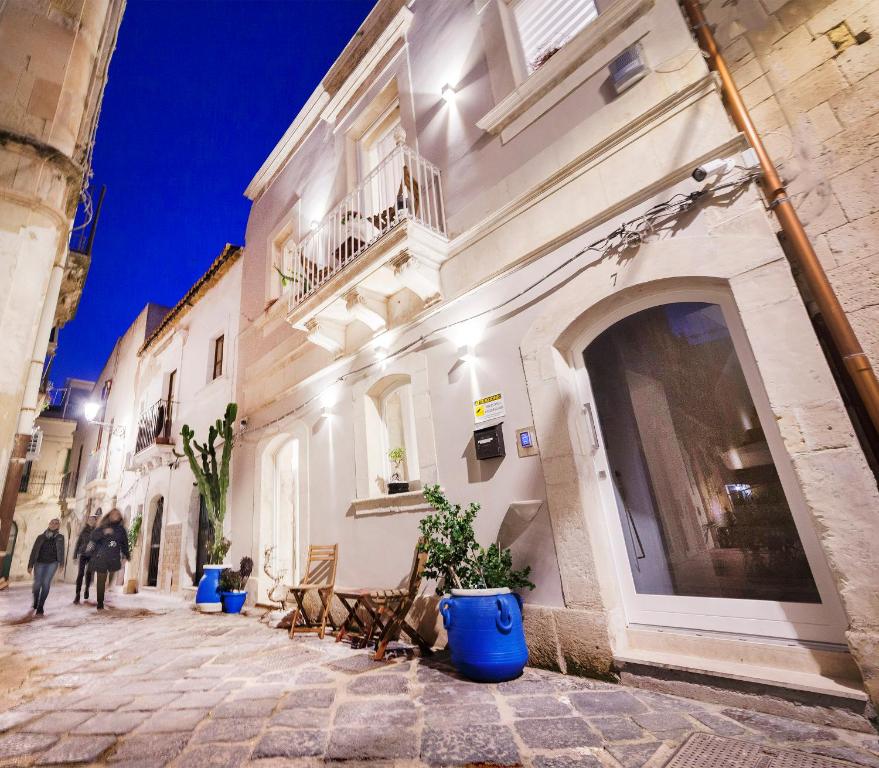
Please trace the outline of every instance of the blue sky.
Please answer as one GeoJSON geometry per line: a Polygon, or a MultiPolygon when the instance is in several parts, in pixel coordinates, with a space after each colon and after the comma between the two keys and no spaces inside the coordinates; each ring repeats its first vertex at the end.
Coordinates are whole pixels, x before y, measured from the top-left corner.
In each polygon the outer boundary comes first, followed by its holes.
{"type": "Polygon", "coordinates": [[[94,155],[93,193],[106,183],[108,190],[95,241],[92,265],[76,318],[61,331],[58,354],[50,378],[60,387],[67,377],[96,378],[116,341],[148,301],[173,305],[228,242],[242,244],[250,202],[242,195],[245,187],[374,4],[372,0],[129,0],[111,65],[101,113],[94,155]]]}

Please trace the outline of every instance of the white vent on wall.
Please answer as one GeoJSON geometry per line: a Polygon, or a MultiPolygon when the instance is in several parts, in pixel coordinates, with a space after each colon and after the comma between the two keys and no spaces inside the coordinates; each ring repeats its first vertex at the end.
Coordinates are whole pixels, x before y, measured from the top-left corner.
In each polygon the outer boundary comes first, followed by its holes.
{"type": "Polygon", "coordinates": [[[649,70],[645,63],[641,46],[636,43],[625,50],[610,63],[609,68],[613,84],[617,94],[620,94],[645,77],[649,70]]]}
{"type": "Polygon", "coordinates": [[[529,73],[538,68],[540,59],[554,49],[560,48],[598,16],[594,0],[518,0],[513,7],[515,19],[529,73]]]}
{"type": "Polygon", "coordinates": [[[28,447],[26,458],[27,461],[35,461],[39,458],[42,444],[43,436],[41,428],[36,427],[32,433],[28,447]]]}

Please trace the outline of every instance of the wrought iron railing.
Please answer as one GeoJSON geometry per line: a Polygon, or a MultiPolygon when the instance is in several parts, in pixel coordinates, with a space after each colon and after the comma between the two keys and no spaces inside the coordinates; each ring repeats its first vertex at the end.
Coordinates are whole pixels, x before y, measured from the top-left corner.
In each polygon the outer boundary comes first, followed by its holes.
{"type": "Polygon", "coordinates": [[[162,398],[142,414],[139,421],[135,449],[136,454],[156,444],[171,444],[172,408],[173,402],[162,398]]]}
{"type": "Polygon", "coordinates": [[[374,243],[402,221],[411,220],[445,237],[447,233],[440,170],[406,145],[399,145],[286,256],[283,270],[290,308],[300,303],[352,262],[374,243]]]}
{"type": "Polygon", "coordinates": [[[72,472],[67,472],[62,475],[60,483],[59,498],[67,498],[76,496],[75,478],[72,472]]]}
{"type": "Polygon", "coordinates": [[[32,472],[22,475],[19,486],[19,493],[37,496],[42,494],[46,486],[47,471],[42,471],[32,472]]]}

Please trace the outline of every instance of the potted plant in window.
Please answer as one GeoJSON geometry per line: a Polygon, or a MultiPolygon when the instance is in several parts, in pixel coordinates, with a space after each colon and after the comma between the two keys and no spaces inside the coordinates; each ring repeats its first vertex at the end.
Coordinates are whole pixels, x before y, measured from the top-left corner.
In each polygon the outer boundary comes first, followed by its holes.
{"type": "Polygon", "coordinates": [[[223,562],[231,543],[224,535],[223,527],[226,509],[230,462],[233,443],[233,427],[237,414],[237,403],[228,403],[223,418],[210,427],[207,440],[200,444],[194,438],[194,432],[188,425],[184,425],[181,431],[184,453],[195,478],[195,484],[204,500],[205,508],[213,530],[212,544],[208,551],[208,560],[196,594],[196,608],[203,612],[218,612],[223,609],[218,588],[218,582],[223,562]],[[222,439],[223,443],[219,457],[216,445],[217,439],[222,439]]]}
{"type": "Polygon", "coordinates": [[[445,595],[440,602],[440,610],[447,633],[452,662],[458,671],[470,679],[485,682],[500,682],[518,677],[527,663],[528,653],[523,629],[521,597],[512,590],[535,587],[529,580],[530,566],[520,570],[513,569],[511,551],[494,544],[485,549],[476,542],[473,523],[481,506],[473,502],[466,508],[450,503],[439,485],[424,488],[425,498],[436,511],[418,524],[423,538],[422,548],[428,555],[424,575],[437,580],[437,594],[445,595]]]}
{"type": "Polygon", "coordinates": [[[394,468],[394,470],[388,483],[388,493],[391,494],[403,493],[409,491],[409,482],[402,480],[402,467],[406,457],[405,447],[399,446],[389,450],[388,457],[394,468]]]}
{"type": "Polygon", "coordinates": [[[220,573],[218,585],[222,603],[222,609],[224,613],[236,614],[240,612],[247,598],[246,585],[253,569],[253,560],[246,556],[241,559],[238,570],[227,568],[220,573]]]}

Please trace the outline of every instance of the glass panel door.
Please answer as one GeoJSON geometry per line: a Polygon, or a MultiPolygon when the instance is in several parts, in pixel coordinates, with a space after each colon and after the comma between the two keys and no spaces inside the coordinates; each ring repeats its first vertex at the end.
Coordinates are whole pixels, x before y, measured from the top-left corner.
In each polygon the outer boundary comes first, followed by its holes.
{"type": "Polygon", "coordinates": [[[776,435],[766,436],[760,412],[722,305],[711,302],[680,301],[642,308],[617,321],[592,340],[583,352],[589,404],[603,439],[594,456],[606,506],[614,511],[618,556],[630,621],[838,641],[843,625],[838,600],[816,540],[806,520],[796,488],[785,488],[774,453],[784,449],[776,435]],[[728,621],[735,616],[748,620],[745,624],[728,621]]]}

